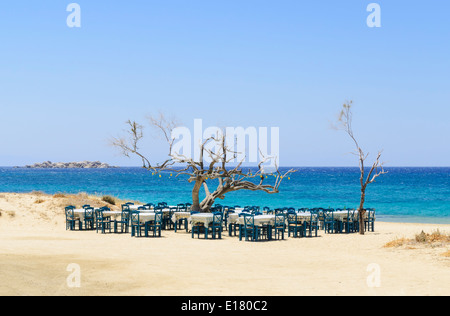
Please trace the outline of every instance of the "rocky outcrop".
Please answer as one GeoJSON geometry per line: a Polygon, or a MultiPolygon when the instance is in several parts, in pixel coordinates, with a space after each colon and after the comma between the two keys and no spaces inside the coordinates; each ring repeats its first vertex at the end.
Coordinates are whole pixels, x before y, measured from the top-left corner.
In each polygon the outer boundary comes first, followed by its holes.
{"type": "Polygon", "coordinates": [[[85,161],[81,162],[72,162],[64,163],[60,162],[56,163],[52,163],[51,161],[47,161],[42,163],[37,163],[33,165],[28,165],[24,168],[39,169],[72,169],[76,168],[85,169],[96,169],[117,168],[104,163],[102,163],[98,161],[94,162],[85,161]]]}

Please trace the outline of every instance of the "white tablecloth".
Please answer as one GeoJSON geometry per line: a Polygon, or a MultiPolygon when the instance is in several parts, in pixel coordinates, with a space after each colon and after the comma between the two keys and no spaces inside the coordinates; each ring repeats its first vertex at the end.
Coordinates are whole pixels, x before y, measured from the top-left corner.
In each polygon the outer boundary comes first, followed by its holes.
{"type": "Polygon", "coordinates": [[[209,226],[213,221],[213,214],[211,213],[198,213],[196,214],[192,214],[190,217],[191,226],[192,225],[202,223],[206,226],[209,226]]]}
{"type": "Polygon", "coordinates": [[[129,209],[132,211],[137,211],[139,207],[143,207],[145,205],[129,205],[129,209]]]}
{"type": "MultiPolygon", "coordinates": [[[[333,214],[333,218],[334,220],[343,221],[347,219],[348,217],[348,211],[334,211],[333,214]]],[[[359,213],[355,212],[356,215],[359,215],[357,214],[359,213]]],[[[350,211],[350,217],[352,213],[350,211]]]]}
{"type": "Polygon", "coordinates": [[[121,218],[122,212],[120,211],[104,211],[103,213],[103,217],[110,217],[112,220],[119,219],[121,218]]]}
{"type": "MultiPolygon", "coordinates": [[[[254,224],[258,226],[265,225],[274,225],[275,223],[275,215],[258,215],[254,216],[254,224]]],[[[244,220],[244,216],[240,216],[242,217],[238,217],[238,219],[236,223],[243,225],[245,224],[244,220]]]]}
{"type": "MultiPolygon", "coordinates": [[[[77,218],[81,220],[79,221],[84,221],[85,215],[85,209],[74,209],[73,214],[74,214],[74,218],[77,218]]],[[[94,217],[95,217],[95,211],[92,212],[94,217]]]]}
{"type": "Polygon", "coordinates": [[[188,220],[191,216],[191,213],[189,212],[174,212],[171,219],[172,221],[172,222],[176,223],[178,220],[187,218],[188,220]]]}
{"type": "Polygon", "coordinates": [[[139,215],[139,219],[140,223],[145,223],[150,221],[154,221],[156,216],[155,212],[145,212],[147,213],[141,212],[139,215]]]}

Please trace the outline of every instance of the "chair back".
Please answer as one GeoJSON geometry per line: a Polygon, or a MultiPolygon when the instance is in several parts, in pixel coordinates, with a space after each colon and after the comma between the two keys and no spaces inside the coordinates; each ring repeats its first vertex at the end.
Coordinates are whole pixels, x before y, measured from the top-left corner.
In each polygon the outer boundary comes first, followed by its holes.
{"type": "Polygon", "coordinates": [[[140,221],[140,213],[135,211],[132,211],[130,214],[130,220],[132,225],[139,225],[140,221]]]}
{"type": "Polygon", "coordinates": [[[371,208],[367,208],[369,209],[366,209],[366,218],[369,220],[373,220],[371,221],[375,220],[375,209],[371,208]]]}
{"type": "Polygon", "coordinates": [[[324,209],[323,216],[325,221],[334,221],[334,209],[333,211],[325,210],[324,209]]]}
{"type": "Polygon", "coordinates": [[[311,212],[310,223],[312,225],[316,225],[318,223],[319,219],[319,215],[320,214],[316,213],[311,212]]]}
{"type": "Polygon", "coordinates": [[[279,208],[277,208],[274,210],[275,214],[283,213],[283,209],[279,208]]]}
{"type": "Polygon", "coordinates": [[[353,222],[355,219],[356,213],[354,209],[348,209],[347,212],[347,221],[349,222],[353,222]]]}
{"type": "Polygon", "coordinates": [[[88,204],[84,205],[83,204],[82,208],[85,209],[90,207],[90,205],[86,205],[88,204]]]}
{"type": "Polygon", "coordinates": [[[152,203],[148,203],[143,206],[145,206],[147,210],[149,210],[153,207],[156,206],[152,203]]]}
{"type": "Polygon", "coordinates": [[[96,209],[95,212],[96,219],[99,221],[102,221],[103,219],[103,208],[99,208],[101,209],[96,209]]]}
{"type": "Polygon", "coordinates": [[[300,224],[300,222],[299,221],[296,213],[288,213],[287,216],[288,225],[291,226],[296,226],[300,224]]]}
{"type": "Polygon", "coordinates": [[[223,216],[222,212],[216,212],[214,213],[213,214],[213,220],[212,225],[215,226],[221,226],[223,222],[223,216]]]}
{"type": "Polygon", "coordinates": [[[74,208],[76,207],[70,206],[69,206],[65,208],[65,211],[66,219],[73,219],[74,217],[74,208]]]}
{"type": "Polygon", "coordinates": [[[123,210],[121,216],[121,221],[124,222],[129,222],[130,220],[130,211],[123,210]]]}
{"type": "Polygon", "coordinates": [[[244,219],[244,222],[245,228],[252,227],[254,227],[255,223],[254,225],[254,215],[250,214],[245,214],[243,215],[244,219]]]}
{"type": "Polygon", "coordinates": [[[131,202],[128,202],[124,204],[130,205],[134,205],[135,204],[131,202]]]}
{"type": "Polygon", "coordinates": [[[121,205],[122,211],[130,211],[130,205],[128,204],[123,204],[121,205]]]}
{"type": "Polygon", "coordinates": [[[155,222],[154,220],[155,225],[161,225],[162,223],[163,216],[163,212],[159,211],[155,212],[155,222]]]}
{"type": "Polygon", "coordinates": [[[86,207],[84,211],[85,213],[85,219],[90,219],[94,218],[94,208],[92,207],[86,207]]]}
{"type": "Polygon", "coordinates": [[[285,225],[285,215],[283,214],[276,214],[275,217],[275,225],[273,225],[277,228],[278,227],[284,227],[285,225]]]}

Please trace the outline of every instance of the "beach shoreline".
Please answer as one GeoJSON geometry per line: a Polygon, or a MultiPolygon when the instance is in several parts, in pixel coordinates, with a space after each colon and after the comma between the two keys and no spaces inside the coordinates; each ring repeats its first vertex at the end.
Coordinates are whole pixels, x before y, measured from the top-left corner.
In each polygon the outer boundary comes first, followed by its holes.
{"type": "Polygon", "coordinates": [[[221,240],[193,239],[185,232],[162,231],[162,238],[135,238],[127,234],[98,234],[94,231],[66,231],[65,226],[64,206],[69,202],[86,202],[98,206],[106,204],[99,197],[85,196],[75,198],[32,193],[25,194],[11,193],[0,193],[0,295],[86,295],[91,296],[102,295],[185,296],[249,296],[354,295],[361,296],[450,295],[449,257],[444,255],[450,250],[448,244],[437,246],[410,245],[385,248],[386,244],[400,238],[413,238],[422,231],[429,233],[438,230],[444,233],[450,233],[450,225],[441,224],[376,222],[375,232],[367,232],[364,237],[357,234],[324,234],[322,230],[317,238],[288,238],[286,233],[285,240],[265,242],[246,242],[230,236],[225,231],[221,240]],[[70,287],[71,267],[79,267],[81,275],[79,287],[70,287]]]}

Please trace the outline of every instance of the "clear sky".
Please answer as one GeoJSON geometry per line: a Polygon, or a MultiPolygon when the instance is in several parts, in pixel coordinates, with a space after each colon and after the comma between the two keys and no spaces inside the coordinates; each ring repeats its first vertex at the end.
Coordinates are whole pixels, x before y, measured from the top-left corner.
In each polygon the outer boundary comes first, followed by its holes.
{"type": "MultiPolygon", "coordinates": [[[[363,148],[373,154],[380,148],[388,166],[450,166],[450,2],[446,0],[422,1],[388,0],[380,1],[350,0],[335,1],[265,0],[140,0],[126,1],[84,0],[72,1],[54,0],[26,1],[2,1],[0,11],[0,166],[15,166],[50,160],[56,162],[98,160],[120,166],[138,166],[140,161],[121,157],[117,150],[108,146],[108,138],[122,134],[127,119],[145,122],[145,117],[160,111],[176,116],[186,126],[191,128],[195,118],[202,118],[204,126],[280,127],[280,163],[286,166],[356,166],[358,160],[349,153],[354,147],[346,134],[331,129],[330,125],[346,100],[354,100],[354,131],[363,148]],[[366,6],[373,1],[381,5],[381,28],[368,28],[366,6]],[[73,1],[81,6],[81,28],[68,28],[66,7],[73,1]]],[[[164,158],[165,148],[147,134],[145,149],[157,161],[164,158]]]]}

